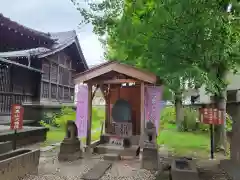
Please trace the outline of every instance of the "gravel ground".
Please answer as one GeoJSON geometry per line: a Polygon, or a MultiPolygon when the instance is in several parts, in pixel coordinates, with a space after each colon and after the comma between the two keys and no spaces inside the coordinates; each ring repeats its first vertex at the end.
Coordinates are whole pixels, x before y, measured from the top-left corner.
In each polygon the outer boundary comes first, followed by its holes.
{"type": "MultiPolygon", "coordinates": [[[[23,180],[82,180],[82,175],[91,169],[97,163],[102,160],[102,156],[98,155],[94,155],[90,157],[76,161],[73,162],[59,163],[57,159],[58,147],[50,151],[42,152],[41,153],[38,175],[30,175],[26,176],[23,180]]],[[[113,164],[113,165],[105,174],[101,179],[102,180],[146,180],[144,179],[153,180],[155,174],[149,171],[140,169],[140,161],[136,159],[134,160],[127,160],[119,161],[113,164]]]]}
{"type": "Polygon", "coordinates": [[[113,164],[112,168],[110,168],[100,180],[147,180],[145,179],[151,180],[155,179],[155,172],[151,172],[146,170],[140,169],[140,161],[136,159],[132,160],[127,160],[119,161],[113,164]]]}
{"type": "MultiPolygon", "coordinates": [[[[57,159],[58,149],[59,148],[55,148],[55,149],[41,153],[39,168],[39,172],[38,176],[30,175],[26,176],[23,180],[82,180],[82,175],[92,168],[95,164],[102,160],[102,156],[98,155],[94,155],[77,161],[64,163],[59,163],[57,159]]],[[[140,162],[137,158],[132,160],[123,160],[115,162],[109,170],[105,174],[100,180],[154,180],[155,178],[156,172],[151,172],[146,170],[140,169],[140,162]]],[[[199,174],[200,180],[231,180],[222,170],[218,168],[218,161],[201,160],[196,162],[199,170],[199,174]]],[[[171,163],[172,157],[169,158],[161,157],[161,163],[164,165],[171,163]]],[[[165,178],[160,178],[160,180],[170,180],[166,175],[165,178]]]]}

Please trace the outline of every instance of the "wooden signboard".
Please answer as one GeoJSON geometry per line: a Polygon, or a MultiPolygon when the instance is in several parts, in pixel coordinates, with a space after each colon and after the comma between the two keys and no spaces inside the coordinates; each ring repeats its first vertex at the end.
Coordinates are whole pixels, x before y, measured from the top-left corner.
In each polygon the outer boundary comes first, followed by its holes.
{"type": "Polygon", "coordinates": [[[219,125],[225,123],[223,122],[224,116],[223,111],[215,108],[203,108],[199,110],[200,114],[200,122],[204,123],[205,124],[210,124],[219,125]]]}
{"type": "Polygon", "coordinates": [[[11,114],[11,122],[10,129],[13,130],[17,130],[22,129],[23,125],[23,116],[24,110],[22,106],[18,104],[14,104],[12,105],[11,114]]]}
{"type": "Polygon", "coordinates": [[[214,125],[219,125],[224,123],[224,111],[220,110],[216,108],[203,108],[199,109],[200,118],[200,122],[205,124],[209,124],[210,130],[210,141],[211,159],[214,159],[214,125]]]}
{"type": "Polygon", "coordinates": [[[114,136],[113,136],[111,137],[110,138],[109,143],[113,145],[122,146],[123,146],[123,138],[118,137],[114,136]]]}
{"type": "Polygon", "coordinates": [[[121,123],[113,122],[112,125],[112,134],[119,137],[128,137],[132,136],[132,123],[121,123]]]}

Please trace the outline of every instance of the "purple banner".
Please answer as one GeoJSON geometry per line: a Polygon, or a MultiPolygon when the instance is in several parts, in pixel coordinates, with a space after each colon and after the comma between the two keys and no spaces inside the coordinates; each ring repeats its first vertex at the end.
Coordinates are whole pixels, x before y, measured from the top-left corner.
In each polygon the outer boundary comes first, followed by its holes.
{"type": "Polygon", "coordinates": [[[159,105],[161,101],[162,97],[162,87],[160,86],[146,86],[145,89],[145,123],[147,123],[149,121],[153,122],[155,124],[157,135],[158,133],[159,128],[160,112],[162,107],[160,106],[159,105]]]}
{"type": "Polygon", "coordinates": [[[76,120],[76,125],[78,129],[78,137],[83,138],[81,137],[86,137],[87,133],[87,129],[88,113],[88,87],[85,85],[78,85],[77,99],[77,103],[76,120]]]}

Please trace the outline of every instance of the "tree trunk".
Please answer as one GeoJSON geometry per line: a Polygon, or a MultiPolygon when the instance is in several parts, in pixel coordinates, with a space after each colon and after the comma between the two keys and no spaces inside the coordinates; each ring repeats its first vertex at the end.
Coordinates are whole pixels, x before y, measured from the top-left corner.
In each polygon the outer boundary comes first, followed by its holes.
{"type": "Polygon", "coordinates": [[[181,93],[177,94],[176,92],[175,97],[175,104],[176,120],[177,130],[180,131],[184,130],[183,129],[183,123],[184,117],[183,108],[182,101],[182,97],[181,93]]]}
{"type": "Polygon", "coordinates": [[[227,141],[226,130],[225,125],[226,127],[226,90],[225,90],[218,96],[216,96],[216,107],[221,110],[223,111],[223,116],[224,124],[220,125],[215,125],[215,129],[214,127],[215,132],[214,136],[215,140],[215,152],[224,151],[222,152],[226,153],[227,141]]]}

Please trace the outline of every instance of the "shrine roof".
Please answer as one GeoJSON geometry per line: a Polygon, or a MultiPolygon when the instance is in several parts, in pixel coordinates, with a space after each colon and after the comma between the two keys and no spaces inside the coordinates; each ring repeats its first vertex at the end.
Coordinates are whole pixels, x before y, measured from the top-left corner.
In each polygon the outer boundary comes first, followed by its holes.
{"type": "Polygon", "coordinates": [[[12,39],[11,44],[12,46],[15,43],[14,50],[18,50],[23,49],[27,47],[30,48],[30,47],[35,48],[36,46],[43,45],[47,47],[48,46],[53,44],[55,40],[51,38],[49,33],[46,33],[29,28],[14,21],[6,17],[2,14],[0,12],[0,25],[1,39],[2,43],[5,43],[9,38],[12,39]],[[19,41],[22,40],[24,37],[25,41],[19,41]],[[17,43],[19,47],[16,46],[17,43]]]}
{"type": "Polygon", "coordinates": [[[68,31],[64,32],[50,33],[50,38],[55,40],[54,44],[48,48],[44,47],[39,47],[30,49],[14,51],[2,52],[0,52],[0,57],[8,58],[13,57],[27,57],[36,56],[39,58],[43,58],[49,56],[50,56],[61,51],[67,48],[69,51],[68,55],[73,57],[71,58],[77,62],[74,65],[75,67],[82,66],[84,70],[88,69],[88,66],[79,43],[76,32],[74,31],[68,31]]]}
{"type": "Polygon", "coordinates": [[[88,70],[84,72],[78,74],[74,77],[76,85],[78,83],[80,83],[85,82],[105,74],[109,73],[113,71],[119,73],[119,74],[123,74],[129,77],[140,80],[141,81],[153,84],[156,84],[157,82],[157,76],[154,74],[132,66],[115,61],[109,61],[96,66],[95,66],[88,70]]]}

